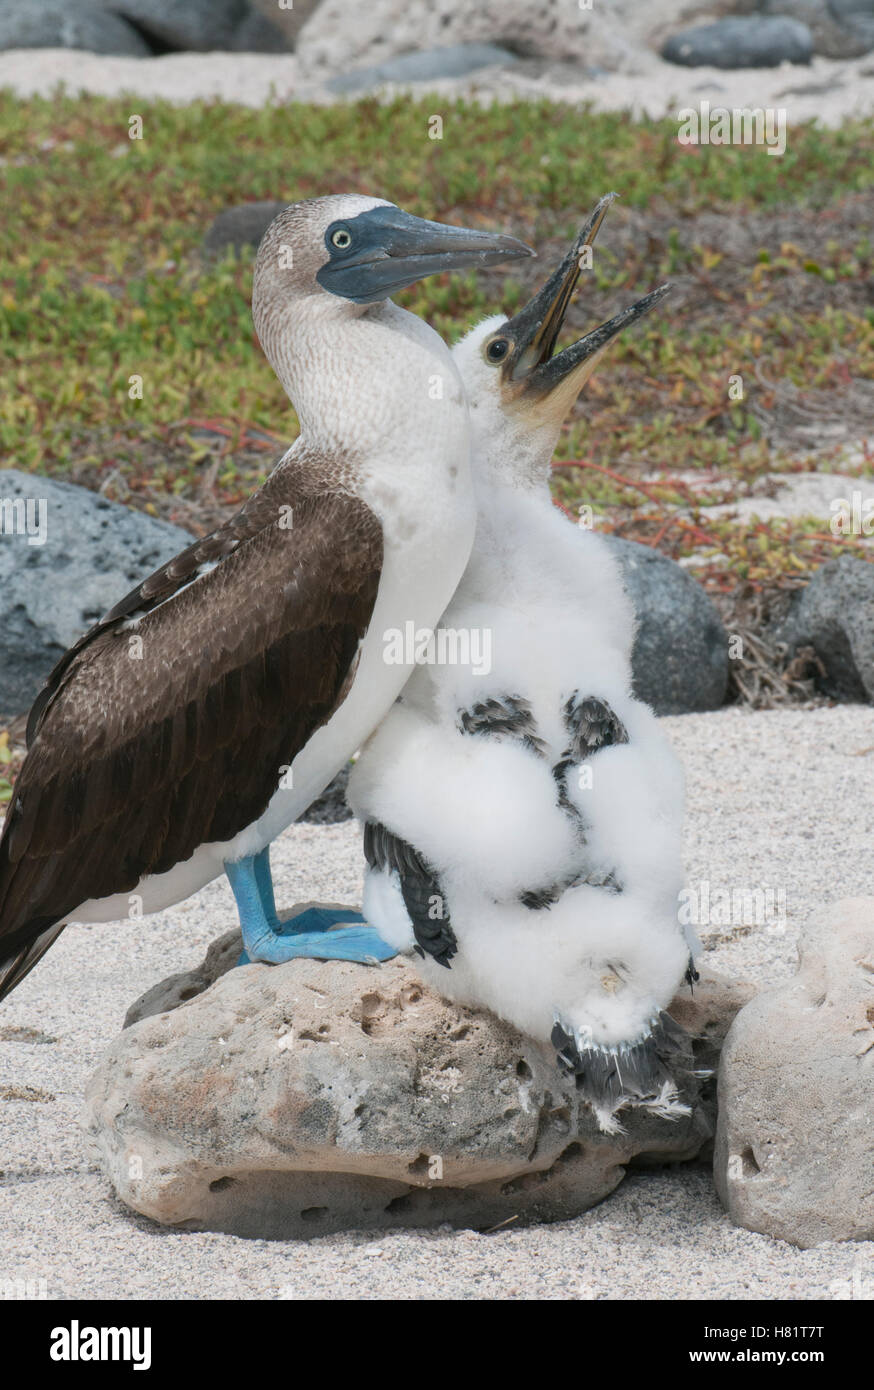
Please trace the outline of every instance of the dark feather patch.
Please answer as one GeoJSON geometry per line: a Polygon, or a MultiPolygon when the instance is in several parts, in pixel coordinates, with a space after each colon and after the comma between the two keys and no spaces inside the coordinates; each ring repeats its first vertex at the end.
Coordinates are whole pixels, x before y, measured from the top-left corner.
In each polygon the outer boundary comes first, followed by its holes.
{"type": "Polygon", "coordinates": [[[560,899],[565,892],[572,888],[586,885],[598,888],[608,892],[617,893],[623,892],[623,886],[613,871],[602,873],[594,870],[587,874],[574,874],[552,885],[536,890],[527,891],[520,895],[520,902],[532,911],[550,907],[560,899]]]}
{"type": "Polygon", "coordinates": [[[593,1047],[579,1050],[573,1036],[557,1021],[550,1036],[560,1067],[575,1077],[577,1088],[590,1103],[599,1107],[615,1108],[623,1097],[642,1100],[655,1097],[665,1082],[673,1084],[679,1090],[691,1081],[694,1065],[691,1037],[663,1010],[648,1036],[638,1043],[615,1050],[593,1047]]]}
{"type": "MultiPolygon", "coordinates": [[[[595,696],[581,698],[576,691],[565,704],[562,716],[571,739],[560,761],[552,767],[552,773],[557,785],[557,803],[576,823],[581,844],[587,844],[586,828],[578,807],[569,797],[566,779],[571,771],[603,747],[628,742],[627,731],[619,718],[606,702],[595,696]]],[[[576,874],[556,884],[526,893],[520,898],[524,905],[533,909],[550,906],[557,901],[568,888],[586,884],[617,893],[623,892],[623,886],[613,870],[603,873],[596,872],[576,874]]]]}
{"type": "Polygon", "coordinates": [[[379,823],[367,822],[364,829],[364,854],[371,867],[397,873],[405,906],[411,921],[419,955],[427,953],[443,966],[450,968],[450,960],[458,951],[457,941],[452,928],[447,904],[434,870],[427,864],[417,850],[379,823]]]}
{"type": "Polygon", "coordinates": [[[540,910],[552,906],[559,898],[564,890],[560,885],[553,885],[546,888],[526,891],[521,894],[519,901],[530,910],[540,910]]]}
{"type": "Polygon", "coordinates": [[[604,747],[628,742],[628,734],[620,719],[606,702],[595,696],[580,697],[577,691],[565,703],[563,716],[570,740],[560,760],[552,769],[558,788],[558,801],[562,808],[578,818],[579,813],[567,794],[567,777],[570,770],[604,747]]]}
{"type": "Polygon", "coordinates": [[[545,743],[538,733],[535,719],[529,702],[521,697],[508,695],[500,698],[491,698],[458,713],[458,727],[464,734],[514,738],[539,756],[545,756],[545,743]]]}
{"type": "Polygon", "coordinates": [[[594,696],[581,697],[575,691],[565,704],[564,719],[572,740],[569,751],[575,761],[580,762],[603,747],[628,742],[628,734],[622,722],[606,701],[594,696]]]}

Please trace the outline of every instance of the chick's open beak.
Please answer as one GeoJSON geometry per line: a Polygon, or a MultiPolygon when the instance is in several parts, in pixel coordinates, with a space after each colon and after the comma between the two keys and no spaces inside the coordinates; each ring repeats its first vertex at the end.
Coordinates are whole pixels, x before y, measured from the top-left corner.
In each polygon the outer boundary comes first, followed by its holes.
{"type": "Polygon", "coordinates": [[[578,394],[606,347],[621,330],[642,317],[669,292],[671,286],[666,284],[641,299],[553,357],[555,346],[571,299],[579,279],[584,249],[592,245],[616,193],[610,193],[601,198],[568,252],[545,285],[524,307],[499,330],[499,335],[512,343],[511,349],[501,368],[504,390],[514,398],[532,402],[544,400],[555,392],[563,398],[578,394]]]}
{"type": "Polygon", "coordinates": [[[581,260],[584,249],[592,245],[611,203],[617,195],[611,192],[601,199],[562,261],[542,288],[501,330],[502,335],[510,338],[515,346],[501,369],[505,380],[519,380],[526,377],[531,371],[551,358],[569,304],[581,272],[581,260]]]}

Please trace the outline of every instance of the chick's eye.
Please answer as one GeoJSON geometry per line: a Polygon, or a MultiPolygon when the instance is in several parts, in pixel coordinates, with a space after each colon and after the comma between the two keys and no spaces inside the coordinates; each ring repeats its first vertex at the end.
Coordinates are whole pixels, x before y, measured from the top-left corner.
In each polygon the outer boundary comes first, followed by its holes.
{"type": "Polygon", "coordinates": [[[339,249],[346,249],[351,245],[352,239],[350,232],[344,228],[337,228],[331,235],[331,242],[333,246],[339,249]]]}
{"type": "Polygon", "coordinates": [[[498,338],[491,341],[488,345],[486,351],[486,356],[489,362],[494,363],[498,363],[506,356],[510,346],[509,341],[505,338],[498,338]]]}

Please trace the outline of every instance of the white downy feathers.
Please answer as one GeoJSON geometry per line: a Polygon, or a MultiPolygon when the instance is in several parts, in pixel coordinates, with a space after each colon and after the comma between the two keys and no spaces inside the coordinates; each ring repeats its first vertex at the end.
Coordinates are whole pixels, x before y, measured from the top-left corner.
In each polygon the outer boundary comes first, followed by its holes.
{"type": "MultiPolygon", "coordinates": [[[[634,617],[613,555],[600,537],[569,522],[550,502],[547,470],[566,404],[522,412],[502,403],[497,376],[482,364],[481,346],[503,320],[481,324],[454,351],[471,401],[478,522],[472,558],[441,625],[487,633],[492,668],[476,675],[468,665],[418,666],[395,707],[366,745],[350,779],[349,802],[362,822],[379,825],[415,851],[426,871],[420,899],[421,918],[450,925],[455,950],[443,965],[426,949],[417,966],[429,984],[450,999],[487,1007],[537,1040],[554,1044],[564,1065],[575,1070],[605,1132],[618,1130],[617,1111],[634,1103],[668,1118],[687,1113],[669,1064],[683,1050],[677,1027],[663,1015],[687,968],[692,946],[677,922],[677,900],[682,881],[683,776],[680,767],[650,710],[630,695],[634,617]]],[[[390,943],[410,953],[418,937],[404,892],[404,875],[387,863],[372,863],[366,878],[364,914],[390,943]]]]}

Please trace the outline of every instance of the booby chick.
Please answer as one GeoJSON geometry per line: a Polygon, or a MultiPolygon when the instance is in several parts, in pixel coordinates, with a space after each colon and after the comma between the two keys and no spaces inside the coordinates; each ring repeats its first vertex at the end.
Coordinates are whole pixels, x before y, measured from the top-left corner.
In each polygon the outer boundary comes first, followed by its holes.
{"type": "Polygon", "coordinates": [[[690,1057],[683,1034],[664,1011],[690,964],[690,946],[677,922],[684,783],[680,769],[650,710],[632,697],[630,659],[635,620],[615,561],[601,537],[569,523],[551,503],[549,465],[564,419],[603,351],[621,329],[643,316],[668,290],[662,287],[553,357],[553,350],[579,274],[581,253],[593,241],[613,194],[602,200],[565,259],[539,294],[513,319],[491,318],[472,331],[453,351],[471,403],[478,519],[473,555],[441,624],[444,664],[422,664],[354,767],[347,796],[364,827],[367,861],[364,915],[399,950],[417,953],[422,976],[443,995],[471,1005],[484,1005],[534,1038],[552,1044],[608,1133],[621,1128],[615,1114],[627,1104],[646,1105],[669,1117],[687,1111],[677,1092],[690,1057]],[[479,666],[452,663],[467,638],[480,654],[479,666]]]}
{"type": "Polygon", "coordinates": [[[16,986],[70,921],[93,923],[157,912],[185,898],[226,870],[237,902],[248,957],[274,963],[300,954],[368,960],[395,953],[362,925],[331,931],[331,915],[278,922],[268,860],[268,844],[303,812],[385,715],[409,675],[412,662],[384,660],[384,635],[405,622],[431,626],[438,620],[466,566],[474,530],[468,410],[456,365],[439,335],[391,302],[391,293],[437,271],[502,262],[533,253],[515,239],[421,220],[380,199],[349,194],[292,204],[273,221],[259,247],[254,272],[253,315],[261,345],[298,413],[301,434],[267,480],[231,520],[175,557],[124,598],[60,660],[29,714],[27,757],[19,774],[0,843],[0,999],[16,986]]]}

